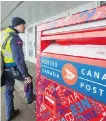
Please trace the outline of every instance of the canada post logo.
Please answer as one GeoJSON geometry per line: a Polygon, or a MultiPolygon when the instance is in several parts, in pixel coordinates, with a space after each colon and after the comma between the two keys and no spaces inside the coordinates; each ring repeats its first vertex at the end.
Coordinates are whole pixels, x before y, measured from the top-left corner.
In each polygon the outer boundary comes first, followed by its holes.
{"type": "Polygon", "coordinates": [[[86,96],[88,96],[93,99],[101,102],[105,104],[106,104],[106,72],[106,68],[100,67],[95,66],[87,64],[83,64],[70,61],[62,60],[54,58],[44,57],[46,56],[41,56],[41,61],[40,59],[41,67],[41,75],[42,75],[47,78],[54,81],[55,82],[64,86],[68,88],[68,89],[72,89],[86,96]]]}
{"type": "Polygon", "coordinates": [[[65,64],[62,69],[62,77],[66,84],[70,85],[74,85],[76,83],[77,79],[77,71],[75,67],[71,64],[65,64]]]}

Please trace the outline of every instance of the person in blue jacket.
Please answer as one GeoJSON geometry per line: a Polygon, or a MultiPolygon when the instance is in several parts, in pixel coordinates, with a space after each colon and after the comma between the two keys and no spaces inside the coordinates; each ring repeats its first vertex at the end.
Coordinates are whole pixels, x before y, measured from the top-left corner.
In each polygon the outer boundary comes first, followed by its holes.
{"type": "Polygon", "coordinates": [[[26,23],[23,19],[18,17],[14,17],[12,20],[12,25],[7,28],[4,32],[5,32],[5,35],[4,40],[11,34],[12,34],[12,35],[9,39],[4,50],[2,50],[3,55],[4,59],[5,70],[3,75],[5,82],[4,80],[5,90],[5,97],[6,113],[6,121],[11,121],[11,119],[19,114],[19,109],[14,109],[14,104],[13,100],[14,96],[13,97],[14,85],[15,81],[13,77],[10,72],[11,72],[11,69],[15,69],[17,68],[21,74],[23,78],[24,81],[25,79],[25,84],[28,85],[28,88],[26,92],[26,99],[28,104],[32,103],[33,102],[35,98],[33,94],[33,89],[32,78],[30,74],[28,73],[28,69],[25,63],[23,49],[23,42],[19,36],[18,34],[20,33],[24,33],[25,31],[25,27],[26,23]],[[11,33],[15,33],[16,34],[14,34],[11,33]]]}

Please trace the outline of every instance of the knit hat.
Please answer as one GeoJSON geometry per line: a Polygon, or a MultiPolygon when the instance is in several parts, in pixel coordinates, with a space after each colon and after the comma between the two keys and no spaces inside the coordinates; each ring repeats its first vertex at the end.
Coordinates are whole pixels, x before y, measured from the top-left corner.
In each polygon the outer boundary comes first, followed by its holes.
{"type": "Polygon", "coordinates": [[[14,17],[12,20],[12,27],[15,27],[22,24],[26,24],[26,23],[22,18],[18,17],[14,17]]]}

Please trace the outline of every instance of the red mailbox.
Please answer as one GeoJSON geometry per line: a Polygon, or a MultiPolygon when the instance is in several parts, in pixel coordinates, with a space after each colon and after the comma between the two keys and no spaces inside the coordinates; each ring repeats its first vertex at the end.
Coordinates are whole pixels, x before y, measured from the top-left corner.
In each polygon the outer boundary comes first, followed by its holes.
{"type": "Polygon", "coordinates": [[[36,91],[37,95],[36,104],[36,121],[106,121],[106,6],[101,7],[79,13],[73,15],[67,18],[63,18],[52,21],[38,26],[38,30],[37,51],[37,63],[36,86],[36,91]]]}

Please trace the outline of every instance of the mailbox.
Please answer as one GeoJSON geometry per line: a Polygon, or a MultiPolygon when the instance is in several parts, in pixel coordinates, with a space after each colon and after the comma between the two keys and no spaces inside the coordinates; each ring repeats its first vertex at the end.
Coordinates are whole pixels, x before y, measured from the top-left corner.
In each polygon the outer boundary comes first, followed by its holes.
{"type": "Polygon", "coordinates": [[[38,26],[37,54],[37,63],[36,86],[36,91],[37,95],[36,104],[36,121],[106,121],[106,6],[101,7],[79,13],[73,15],[67,18],[63,18],[48,22],[38,26]]]}

